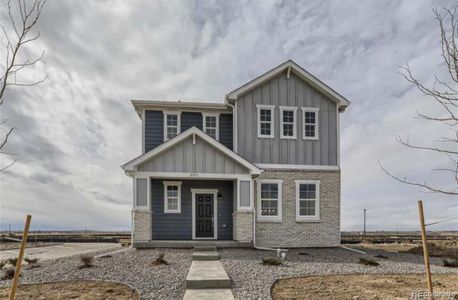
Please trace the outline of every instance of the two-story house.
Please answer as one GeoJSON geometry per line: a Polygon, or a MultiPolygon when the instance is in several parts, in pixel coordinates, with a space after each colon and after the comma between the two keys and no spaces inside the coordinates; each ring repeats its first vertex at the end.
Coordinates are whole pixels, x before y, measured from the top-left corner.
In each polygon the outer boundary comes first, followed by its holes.
{"type": "Polygon", "coordinates": [[[225,95],[225,103],[208,103],[132,100],[133,105],[142,122],[142,154],[121,167],[133,178],[132,238],[134,247],[187,246],[209,240],[218,246],[242,245],[265,247],[331,247],[340,245],[340,201],[339,116],[351,102],[290,60],[225,95]]]}

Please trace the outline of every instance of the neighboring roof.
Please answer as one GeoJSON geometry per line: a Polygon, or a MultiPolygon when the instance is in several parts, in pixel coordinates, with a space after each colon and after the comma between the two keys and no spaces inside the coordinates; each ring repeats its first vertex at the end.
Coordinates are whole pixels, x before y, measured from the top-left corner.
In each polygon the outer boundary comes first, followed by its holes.
{"type": "Polygon", "coordinates": [[[180,109],[184,108],[200,110],[204,109],[207,110],[226,111],[231,114],[232,110],[224,103],[220,102],[199,102],[179,101],[181,100],[175,101],[151,100],[130,100],[135,109],[138,114],[144,109],[153,109],[155,108],[163,110],[165,108],[176,109],[180,109]]]}
{"type": "Polygon", "coordinates": [[[293,60],[288,60],[275,68],[267,72],[251,81],[236,89],[226,95],[226,100],[237,100],[239,96],[252,89],[256,87],[285,71],[289,72],[293,72],[297,75],[303,80],[327,96],[334,101],[340,106],[340,110],[343,111],[351,103],[346,98],[341,95],[297,64],[293,60]]]}
{"type": "Polygon", "coordinates": [[[193,126],[171,139],[167,141],[153,149],[148,152],[141,155],[121,166],[125,171],[135,171],[137,166],[143,163],[166,150],[180,142],[190,136],[195,135],[201,138],[217,149],[237,162],[248,169],[252,175],[256,175],[261,174],[262,170],[242,157],[214,139],[199,129],[197,127],[193,126]]]}

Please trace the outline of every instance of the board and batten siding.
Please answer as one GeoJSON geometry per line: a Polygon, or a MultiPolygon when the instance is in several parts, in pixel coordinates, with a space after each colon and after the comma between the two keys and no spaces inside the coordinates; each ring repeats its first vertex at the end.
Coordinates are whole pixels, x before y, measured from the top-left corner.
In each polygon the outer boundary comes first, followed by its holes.
{"type": "Polygon", "coordinates": [[[239,97],[236,103],[237,107],[237,134],[238,154],[253,163],[276,164],[327,165],[337,165],[337,118],[336,104],[291,72],[289,79],[286,77],[286,71],[239,97]],[[274,105],[274,138],[257,138],[257,104],[274,105]],[[280,139],[280,111],[279,106],[288,106],[297,107],[297,139],[280,139]],[[312,107],[319,108],[319,140],[303,140],[303,123],[301,107],[312,107]]]}
{"type": "Polygon", "coordinates": [[[249,170],[196,135],[194,145],[193,141],[193,137],[190,136],[172,147],[158,154],[142,164],[138,166],[138,171],[163,172],[207,173],[228,174],[249,174],[249,170]]]}
{"type": "Polygon", "coordinates": [[[152,240],[192,240],[192,196],[191,189],[218,189],[219,198],[217,201],[217,212],[218,240],[233,240],[232,227],[232,218],[234,197],[233,196],[233,181],[209,181],[183,180],[181,186],[181,213],[164,213],[164,186],[162,180],[151,179],[151,193],[152,223],[152,240]]]}
{"type": "MultiPolygon", "coordinates": [[[[145,110],[145,152],[148,152],[164,142],[164,115],[163,111],[155,110],[145,110]]],[[[221,113],[219,120],[219,134],[221,143],[230,149],[233,147],[233,140],[232,136],[233,128],[232,114],[225,114],[221,113]]],[[[182,132],[194,126],[203,131],[203,121],[201,112],[189,112],[183,111],[181,114],[181,126],[180,131],[182,132]]]]}

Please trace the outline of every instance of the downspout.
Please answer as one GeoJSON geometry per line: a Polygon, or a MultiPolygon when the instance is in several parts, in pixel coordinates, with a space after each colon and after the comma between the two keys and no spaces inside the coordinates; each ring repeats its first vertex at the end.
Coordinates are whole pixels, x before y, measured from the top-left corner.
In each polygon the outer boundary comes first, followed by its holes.
{"type": "MultiPolygon", "coordinates": [[[[253,246],[255,249],[262,250],[273,251],[277,251],[277,255],[279,255],[280,252],[285,252],[289,251],[287,249],[275,248],[265,247],[261,247],[256,245],[256,212],[255,205],[253,202],[253,210],[252,208],[253,216],[253,246]]],[[[257,177],[253,179],[255,181],[261,175],[257,175],[257,177]]],[[[252,185],[255,186],[255,184],[252,185]]]]}

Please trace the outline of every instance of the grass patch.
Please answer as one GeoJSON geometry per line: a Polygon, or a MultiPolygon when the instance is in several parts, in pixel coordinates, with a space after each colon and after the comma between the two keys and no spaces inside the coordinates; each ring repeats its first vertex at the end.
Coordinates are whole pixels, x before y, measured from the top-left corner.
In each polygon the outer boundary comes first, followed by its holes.
{"type": "Polygon", "coordinates": [[[262,264],[265,265],[282,265],[282,260],[280,258],[274,257],[267,257],[262,259],[262,264]]]}
{"type": "Polygon", "coordinates": [[[359,263],[364,265],[371,266],[379,266],[379,263],[378,262],[374,260],[369,258],[365,258],[362,257],[359,259],[359,263]]]}

